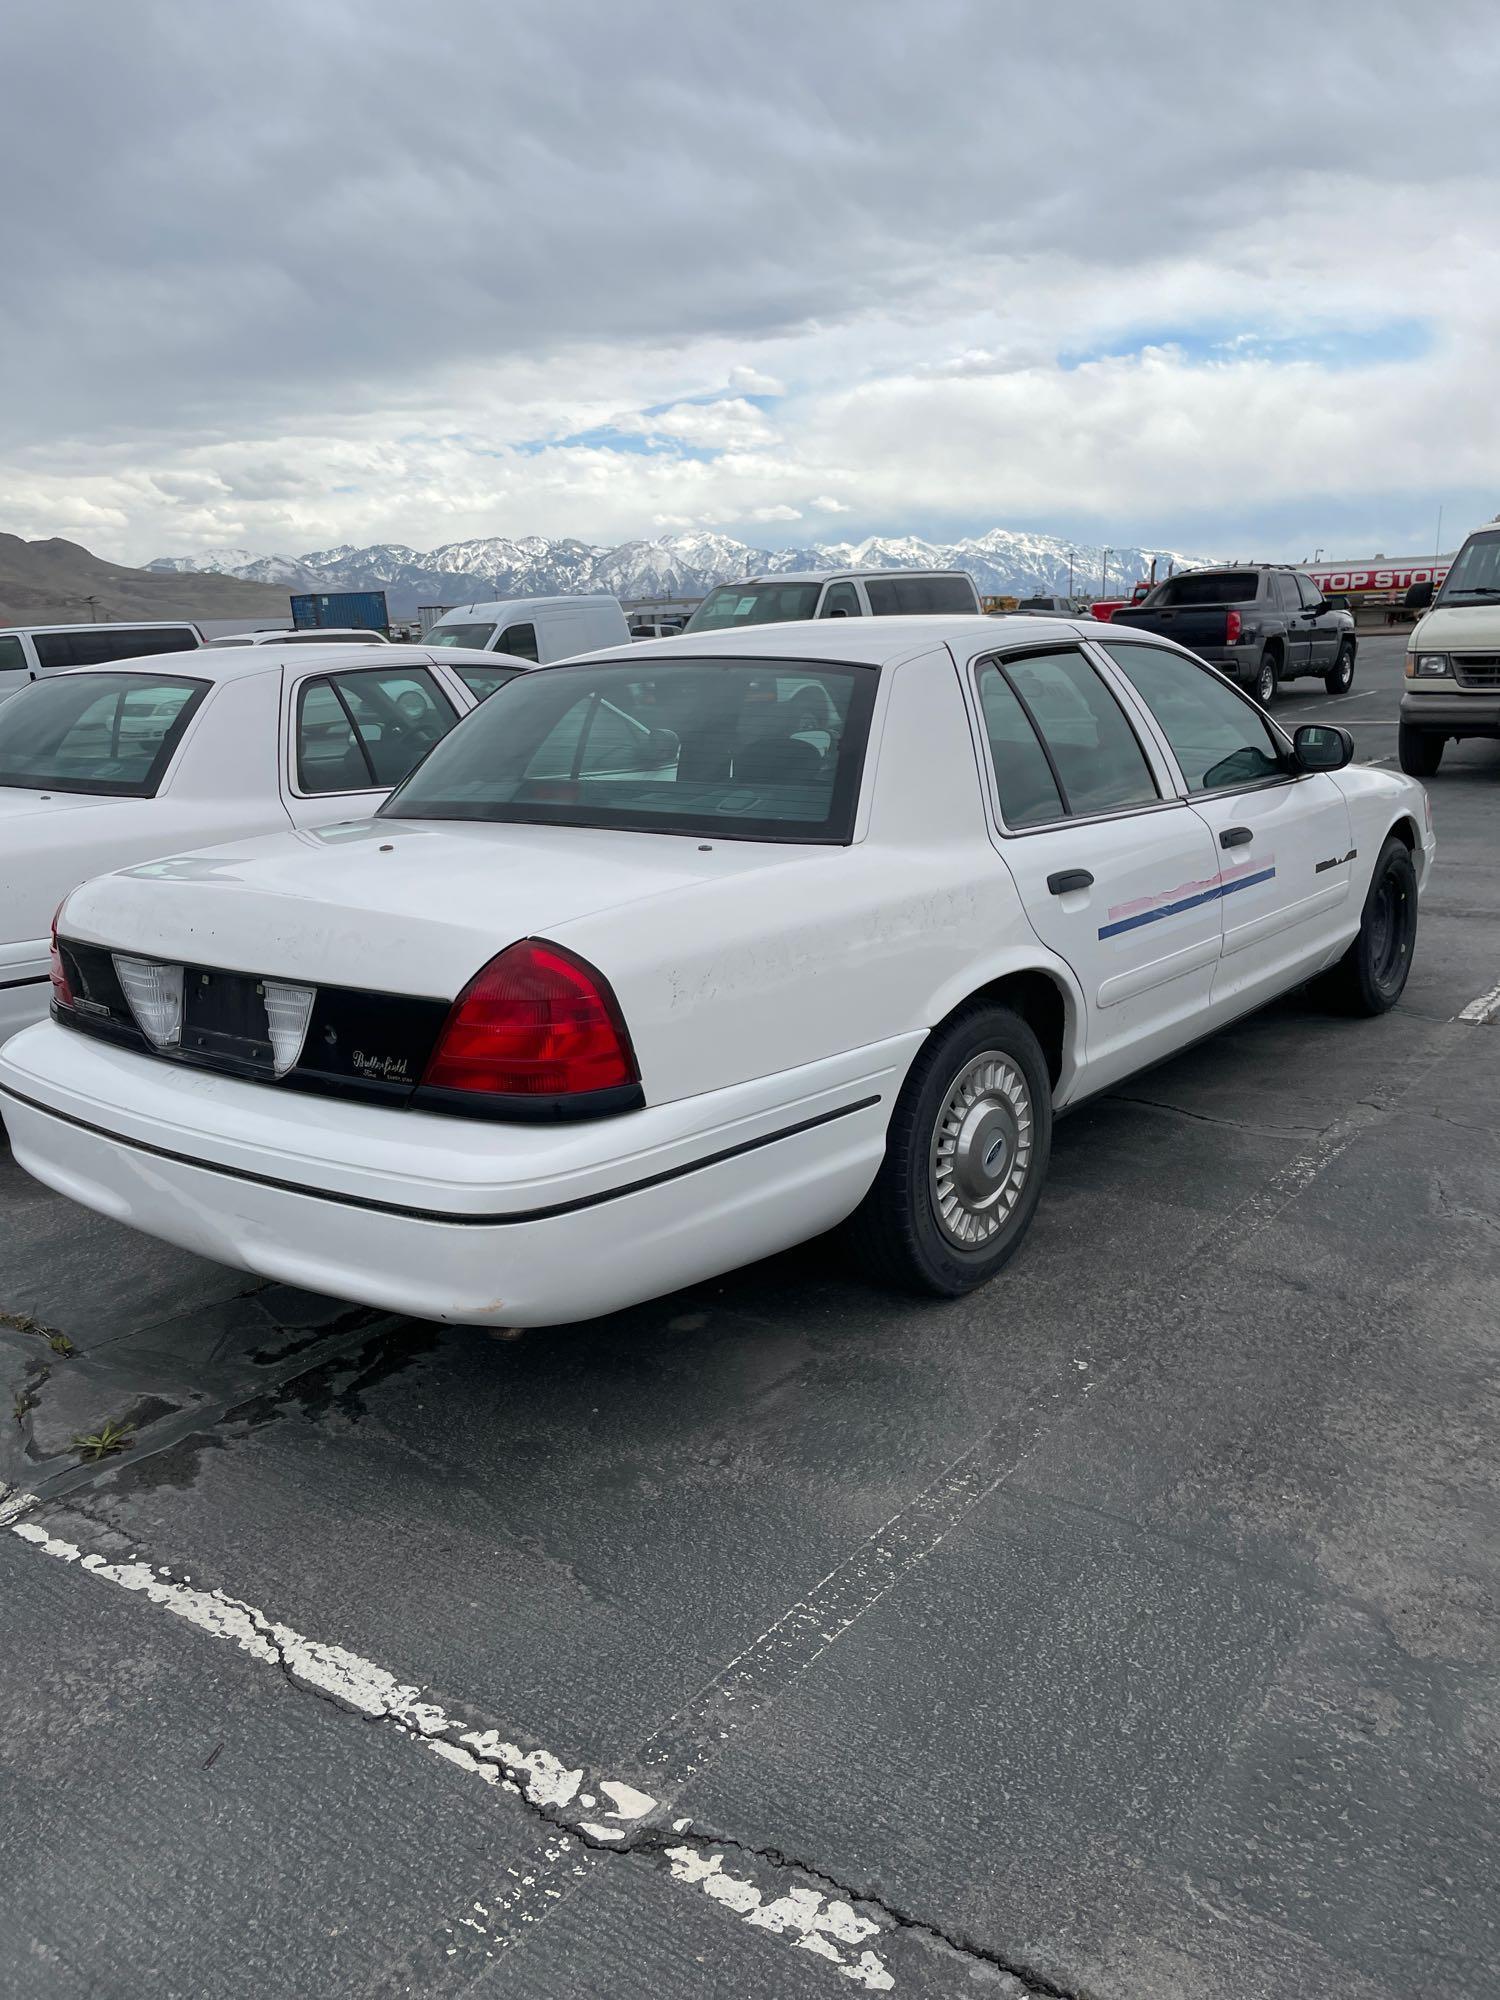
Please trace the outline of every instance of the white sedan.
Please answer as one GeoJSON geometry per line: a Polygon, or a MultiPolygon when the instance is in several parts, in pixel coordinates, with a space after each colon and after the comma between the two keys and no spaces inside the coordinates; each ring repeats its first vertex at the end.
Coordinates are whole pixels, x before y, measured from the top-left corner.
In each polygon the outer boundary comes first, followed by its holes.
{"type": "Polygon", "coordinates": [[[22,1166],[85,1204],[210,1257],[298,1285],[430,1318],[522,1325],[564,1322],[631,1304],[808,1239],[850,1218],[867,1268],[905,1286],[954,1296],[993,1274],[1016,1249],[1042,1193],[1054,1114],[1319,973],[1339,1006],[1379,1013],[1402,993],[1435,844],[1421,787],[1386,770],[1351,767],[1347,733],[1317,725],[1288,736],[1222,677],[1170,643],[1076,622],[953,616],[792,625],[669,640],[530,673],[463,721],[367,823],[284,834],[106,876],[72,893],[59,915],[52,1016],[0,1050],[0,1098],[22,1166]]]}
{"type": "Polygon", "coordinates": [[[48,925],[63,894],[99,871],[236,837],[368,815],[455,721],[528,661],[381,643],[364,649],[269,646],[163,655],[43,677],[0,705],[0,1040],[46,1012],[48,991],[48,925]]]}

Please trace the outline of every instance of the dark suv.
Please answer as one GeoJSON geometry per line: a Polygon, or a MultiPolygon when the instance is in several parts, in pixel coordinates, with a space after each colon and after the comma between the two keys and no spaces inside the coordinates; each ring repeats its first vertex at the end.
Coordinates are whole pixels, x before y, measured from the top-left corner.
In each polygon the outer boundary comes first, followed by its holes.
{"type": "Polygon", "coordinates": [[[1331,606],[1309,577],[1289,567],[1249,565],[1182,572],[1157,585],[1139,605],[1115,611],[1111,626],[1140,628],[1175,640],[1249,690],[1268,707],[1281,681],[1306,676],[1319,676],[1331,694],[1345,694],[1353,683],[1357,645],[1351,613],[1331,606]]]}

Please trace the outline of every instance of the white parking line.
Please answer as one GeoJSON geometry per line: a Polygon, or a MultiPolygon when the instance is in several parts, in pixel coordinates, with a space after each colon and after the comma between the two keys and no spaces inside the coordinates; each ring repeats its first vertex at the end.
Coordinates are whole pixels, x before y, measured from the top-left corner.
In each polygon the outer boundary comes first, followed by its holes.
{"type": "MultiPolygon", "coordinates": [[[[540,1852],[541,1866],[583,1877],[593,1857],[583,1840],[626,1845],[659,1801],[620,1779],[597,1778],[542,1749],[524,1752],[494,1730],[468,1729],[415,1686],[343,1647],[310,1639],[221,1590],[204,1591],[145,1561],[111,1562],[49,1532],[24,1516],[37,1502],[33,1495],[14,1491],[0,1494],[0,1523],[24,1543],[166,1611],[208,1637],[228,1640],[242,1653],[377,1722],[385,1723],[465,1774],[555,1813],[576,1807],[598,1817],[577,1819],[575,1838],[561,1818],[540,1852]]],[[[722,1855],[707,1841],[695,1847],[680,1839],[689,1821],[675,1826],[681,1843],[666,1851],[673,1881],[703,1890],[734,1915],[829,1964],[838,1975],[869,1991],[891,1991],[896,1981],[867,1941],[882,1934],[881,1924],[858,1915],[846,1901],[801,1886],[769,1899],[754,1882],[724,1873],[722,1855]]],[[[490,1945],[507,1942],[487,1924],[467,1915],[458,1920],[490,1945]]],[[[560,1901],[564,1889],[540,1883],[543,1897],[560,1901]]],[[[485,1919],[495,1915],[489,1906],[473,1905],[485,1919]]],[[[508,1898],[502,1893],[491,1899],[503,1910],[508,1898]]]]}
{"type": "Polygon", "coordinates": [[[1456,1019],[1473,1024],[1486,1024],[1500,1013],[1500,984],[1496,986],[1463,1008],[1456,1019]]]}

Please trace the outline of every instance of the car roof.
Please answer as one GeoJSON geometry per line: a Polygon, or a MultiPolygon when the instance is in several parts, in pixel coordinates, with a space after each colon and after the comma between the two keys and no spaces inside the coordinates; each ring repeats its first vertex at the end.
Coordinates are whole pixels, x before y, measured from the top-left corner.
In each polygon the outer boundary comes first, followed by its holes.
{"type": "Polygon", "coordinates": [[[188,616],[163,616],[134,620],[72,621],[64,622],[17,622],[0,627],[0,636],[22,633],[42,634],[84,632],[106,629],[129,631],[168,629],[200,630],[196,620],[188,616]]]}
{"type": "Polygon", "coordinates": [[[713,656],[854,662],[879,666],[909,657],[921,647],[950,642],[956,649],[998,650],[1011,641],[1034,645],[1049,638],[1063,641],[1103,630],[1096,620],[1039,616],[975,614],[916,614],[885,617],[783,621],[719,632],[701,632],[637,642],[626,652],[610,647],[582,657],[599,662],[613,654],[632,661],[713,656]]]}
{"type": "MultiPolygon", "coordinates": [[[[498,664],[534,668],[535,663],[505,654],[468,648],[379,643],[364,647],[341,642],[323,646],[302,642],[290,644],[198,649],[173,653],[157,653],[66,670],[73,673],[171,673],[219,684],[277,670],[287,663],[305,671],[336,666],[346,671],[361,666],[388,668],[402,664],[429,665],[435,660],[449,666],[484,664],[492,667],[498,664]]],[[[61,678],[48,673],[43,679],[61,678]]]]}
{"type": "MultiPolygon", "coordinates": [[[[969,572],[954,568],[889,568],[877,567],[861,568],[856,567],[817,571],[790,571],[770,573],[757,572],[742,581],[752,583],[781,583],[806,584],[848,580],[947,577],[969,577],[969,572]]],[[[732,581],[722,587],[734,588],[732,581]]]]}
{"type": "Polygon", "coordinates": [[[608,593],[564,594],[497,600],[476,600],[449,607],[437,623],[444,624],[477,615],[487,615],[496,622],[513,617],[522,612],[549,609],[561,606],[572,608],[619,607],[617,598],[608,593]]]}

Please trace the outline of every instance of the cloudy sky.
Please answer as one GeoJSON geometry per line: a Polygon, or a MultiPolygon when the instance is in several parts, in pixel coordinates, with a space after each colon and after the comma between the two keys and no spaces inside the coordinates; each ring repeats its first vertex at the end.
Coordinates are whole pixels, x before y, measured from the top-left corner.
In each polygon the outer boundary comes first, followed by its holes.
{"type": "Polygon", "coordinates": [[[946,537],[998,525],[1228,554],[1417,553],[1500,509],[1500,43],[1491,0],[1319,0],[1319,5],[989,0],[681,0],[242,0],[235,7],[170,0],[15,0],[0,24],[6,111],[0,122],[0,529],[68,537],[127,562],[229,544],[278,553],[387,539],[423,548],[474,535],[570,534],[601,543],[697,525],[779,543],[906,531],[946,537]]]}

